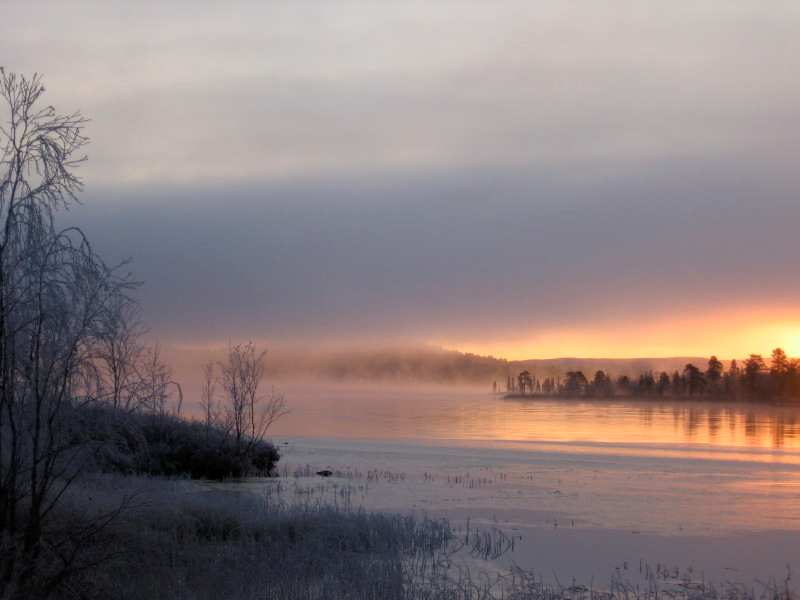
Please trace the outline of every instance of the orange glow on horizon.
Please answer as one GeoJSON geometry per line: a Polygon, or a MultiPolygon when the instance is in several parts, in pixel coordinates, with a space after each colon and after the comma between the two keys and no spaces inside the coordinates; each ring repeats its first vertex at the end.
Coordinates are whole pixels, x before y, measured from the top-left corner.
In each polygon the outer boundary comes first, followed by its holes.
{"type": "Polygon", "coordinates": [[[769,357],[774,348],[781,347],[791,356],[800,356],[800,310],[739,310],[693,318],[666,318],[657,322],[635,323],[606,323],[599,326],[544,329],[526,336],[519,335],[492,339],[439,339],[431,342],[446,348],[483,355],[491,355],[509,360],[542,359],[564,357],[600,358],[616,358],[698,356],[705,357],[715,355],[722,359],[743,358],[754,352],[769,357]]]}
{"type": "MultiPolygon", "coordinates": [[[[427,344],[436,347],[513,360],[573,357],[582,358],[631,358],[706,357],[714,355],[724,360],[745,358],[753,352],[768,358],[775,347],[783,348],[790,357],[800,357],[800,309],[783,307],[729,310],[689,317],[666,317],[660,320],[637,318],[627,322],[609,321],[591,325],[579,324],[569,327],[553,327],[510,333],[503,331],[492,337],[470,332],[459,335],[433,337],[413,342],[407,338],[361,339],[315,338],[313,342],[305,339],[257,339],[253,341],[271,350],[319,353],[375,348],[379,349],[406,348],[427,344]]],[[[214,340],[189,342],[176,339],[168,341],[167,346],[180,355],[222,355],[230,342],[214,340]]]]}

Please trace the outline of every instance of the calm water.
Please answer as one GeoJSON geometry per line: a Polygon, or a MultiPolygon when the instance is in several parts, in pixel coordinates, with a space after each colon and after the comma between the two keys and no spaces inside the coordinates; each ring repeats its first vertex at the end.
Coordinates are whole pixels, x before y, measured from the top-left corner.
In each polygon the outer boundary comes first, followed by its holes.
{"type": "Polygon", "coordinates": [[[470,389],[422,388],[395,388],[333,385],[296,386],[283,386],[292,411],[274,430],[277,435],[357,439],[420,440],[470,445],[478,443],[496,446],[553,443],[571,447],[573,451],[655,453],[682,452],[704,457],[800,463],[800,408],[687,401],[678,402],[626,399],[580,401],[555,399],[505,400],[485,392],[470,389]]]}
{"type": "MultiPolygon", "coordinates": [[[[344,472],[402,472],[403,479],[372,482],[361,500],[367,508],[392,511],[421,510],[452,518],[499,524],[525,537],[512,558],[527,567],[585,578],[603,576],[625,562],[637,564],[640,559],[672,565],[695,565],[717,578],[782,577],[788,561],[796,565],[800,547],[800,411],[782,407],[702,402],[658,402],[630,399],[585,401],[567,400],[503,400],[481,390],[462,389],[283,385],[292,413],[273,430],[283,454],[282,463],[289,473],[298,465],[344,472]]],[[[346,479],[330,485],[362,485],[346,479]]]]}

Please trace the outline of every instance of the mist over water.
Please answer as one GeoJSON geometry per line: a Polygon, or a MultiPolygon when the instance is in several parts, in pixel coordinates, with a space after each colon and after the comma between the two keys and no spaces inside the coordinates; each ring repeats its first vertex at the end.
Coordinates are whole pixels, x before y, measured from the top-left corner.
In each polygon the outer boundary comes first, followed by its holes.
{"type": "Polygon", "coordinates": [[[332,383],[309,384],[285,383],[280,387],[291,399],[292,412],[275,426],[274,434],[289,436],[316,436],[355,439],[421,440],[432,443],[446,442],[467,445],[478,442],[498,446],[508,443],[550,442],[591,445],[599,452],[604,444],[629,452],[653,450],[690,450],[698,456],[718,457],[723,451],[729,459],[765,460],[800,463],[800,417],[794,407],[681,400],[659,401],[632,398],[504,400],[479,387],[464,387],[336,384],[332,383]]]}

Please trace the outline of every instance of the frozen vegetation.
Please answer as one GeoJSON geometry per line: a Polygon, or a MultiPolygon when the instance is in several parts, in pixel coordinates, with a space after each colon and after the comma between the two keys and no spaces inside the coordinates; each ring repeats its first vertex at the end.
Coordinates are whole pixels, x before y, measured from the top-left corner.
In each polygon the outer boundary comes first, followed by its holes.
{"type": "Polygon", "coordinates": [[[493,599],[607,599],[706,598],[711,599],[794,598],[789,579],[743,584],[714,584],[700,580],[697,575],[642,563],[630,571],[619,569],[602,582],[547,582],[534,572],[516,567],[498,568],[494,561],[511,550],[514,540],[496,527],[454,529],[446,520],[366,511],[353,506],[345,487],[332,492],[324,486],[302,484],[304,473],[282,481],[288,493],[281,493],[275,484],[264,486],[260,493],[215,489],[186,480],[109,476],[89,477],[72,490],[60,509],[57,523],[78,527],[82,521],[98,523],[123,503],[126,509],[93,536],[62,593],[64,597],[154,599],[172,598],[195,599],[229,598],[320,599],[488,600],[493,599]]]}

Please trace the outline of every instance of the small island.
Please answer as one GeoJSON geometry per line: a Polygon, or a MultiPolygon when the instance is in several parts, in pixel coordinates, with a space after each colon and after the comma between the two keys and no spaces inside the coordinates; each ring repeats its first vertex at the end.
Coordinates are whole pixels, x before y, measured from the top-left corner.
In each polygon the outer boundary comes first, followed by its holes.
{"type": "Polygon", "coordinates": [[[537,376],[526,369],[513,376],[508,374],[505,392],[498,392],[497,382],[493,383],[494,393],[501,393],[503,399],[562,398],[611,398],[615,397],[693,399],[784,403],[796,401],[800,396],[800,359],[790,359],[782,348],[775,348],[768,363],[761,354],[752,354],[740,364],[736,359],[730,360],[727,368],[716,356],[711,356],[704,369],[688,362],[682,370],[655,372],[651,370],[640,373],[636,378],[623,373],[615,377],[599,368],[590,379],[580,370],[569,370],[562,376],[537,376]]]}

